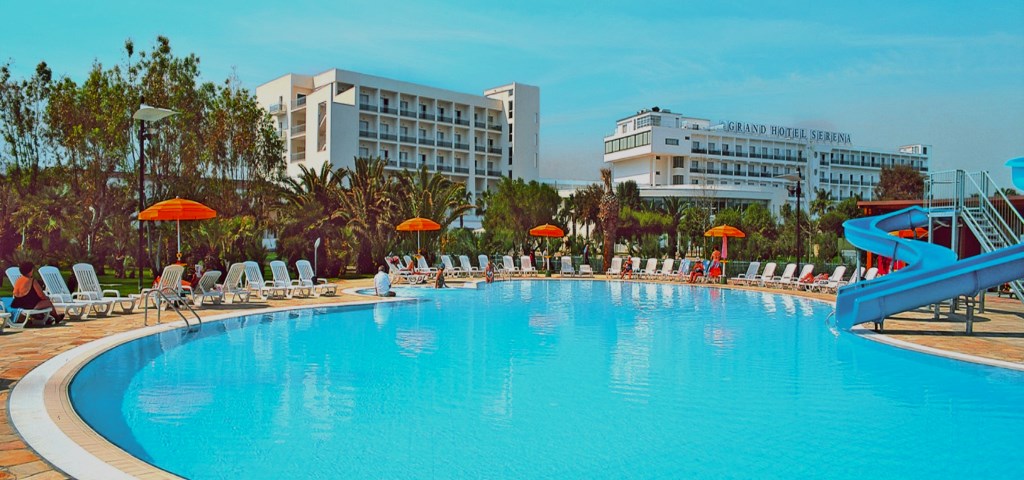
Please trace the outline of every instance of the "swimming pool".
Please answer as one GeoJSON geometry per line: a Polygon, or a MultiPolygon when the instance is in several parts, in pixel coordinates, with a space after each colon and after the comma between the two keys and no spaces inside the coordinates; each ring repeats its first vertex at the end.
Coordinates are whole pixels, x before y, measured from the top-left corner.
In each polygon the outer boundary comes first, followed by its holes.
{"type": "Polygon", "coordinates": [[[274,478],[304,476],[327,478],[597,478],[648,477],[1019,478],[1024,459],[1018,436],[1024,425],[1024,374],[905,351],[847,334],[834,337],[823,323],[831,304],[767,293],[633,282],[545,281],[499,282],[474,289],[403,289],[398,295],[417,297],[417,301],[256,315],[208,324],[199,333],[167,332],[118,346],[83,367],[70,386],[70,396],[81,417],[110,441],[152,464],[189,478],[274,478]]]}

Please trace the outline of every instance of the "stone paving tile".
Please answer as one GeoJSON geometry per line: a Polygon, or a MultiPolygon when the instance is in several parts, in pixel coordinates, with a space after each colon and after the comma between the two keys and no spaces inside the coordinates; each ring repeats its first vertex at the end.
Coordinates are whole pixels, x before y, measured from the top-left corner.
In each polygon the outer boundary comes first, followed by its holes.
{"type": "MultiPolygon", "coordinates": [[[[49,359],[76,346],[114,334],[143,327],[142,312],[129,315],[117,315],[69,323],[63,326],[6,332],[0,335],[0,479],[19,478],[38,480],[67,478],[31,451],[13,431],[6,411],[10,389],[29,371],[49,359]]],[[[962,313],[949,316],[945,311],[939,321],[933,320],[930,312],[909,312],[886,320],[884,333],[895,338],[936,348],[1024,364],[1024,310],[1020,302],[989,296],[986,312],[977,314],[973,336],[965,336],[962,313]]],[[[276,300],[264,303],[224,305],[199,310],[202,315],[215,315],[232,312],[249,313],[268,307],[363,301],[365,297],[340,294],[338,296],[313,299],[276,300]]],[[[370,279],[343,282],[343,288],[363,288],[373,286],[370,279]]],[[[833,295],[786,292],[830,301],[835,299],[833,295]]],[[[763,290],[758,288],[724,286],[728,288],[763,290]]],[[[166,316],[163,320],[174,321],[177,316],[166,316]]],[[[151,316],[150,325],[156,322],[151,316]]]]}

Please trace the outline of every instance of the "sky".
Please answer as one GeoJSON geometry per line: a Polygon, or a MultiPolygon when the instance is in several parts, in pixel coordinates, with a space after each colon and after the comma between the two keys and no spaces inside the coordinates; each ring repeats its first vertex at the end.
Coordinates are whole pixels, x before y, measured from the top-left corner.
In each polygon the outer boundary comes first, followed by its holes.
{"type": "Polygon", "coordinates": [[[68,2],[0,0],[0,11],[7,20],[0,32],[0,62],[9,62],[16,77],[27,77],[42,59],[57,73],[81,81],[93,63],[123,63],[123,42],[131,37],[139,48],[151,49],[157,35],[167,36],[178,55],[198,54],[204,80],[220,82],[233,73],[250,89],[286,73],[314,74],[334,67],[474,94],[515,81],[541,87],[541,175],[546,178],[596,180],[602,167],[603,137],[613,132],[617,120],[654,105],[693,117],[833,130],[851,134],[853,146],[894,150],[901,144],[931,144],[931,170],[988,170],[999,186],[1011,186],[1007,160],[1024,154],[1024,1],[732,1],[700,2],[679,0],[638,2],[525,0],[508,2],[456,1],[325,2],[281,1],[68,2]]]}

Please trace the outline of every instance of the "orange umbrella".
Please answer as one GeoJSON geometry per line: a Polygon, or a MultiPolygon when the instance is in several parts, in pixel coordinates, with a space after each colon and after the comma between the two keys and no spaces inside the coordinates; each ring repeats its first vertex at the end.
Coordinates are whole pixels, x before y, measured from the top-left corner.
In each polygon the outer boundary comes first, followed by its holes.
{"type": "Polygon", "coordinates": [[[436,231],[441,229],[441,225],[429,219],[419,217],[415,217],[402,222],[396,228],[397,231],[413,231],[417,232],[417,253],[419,253],[420,245],[420,231],[436,231]]]}
{"type": "Polygon", "coordinates": [[[705,232],[705,236],[710,237],[722,237],[723,241],[722,248],[722,257],[723,259],[727,258],[727,237],[733,237],[742,238],[746,236],[745,233],[734,227],[727,225],[722,225],[713,228],[705,232]]]}
{"type": "Polygon", "coordinates": [[[198,202],[177,197],[176,198],[156,203],[138,214],[138,219],[144,221],[170,221],[172,220],[177,222],[177,257],[180,261],[181,256],[180,239],[180,220],[201,220],[214,218],[217,216],[216,211],[198,202]]]}
{"type": "Polygon", "coordinates": [[[530,230],[529,232],[531,236],[544,237],[562,237],[565,235],[563,230],[556,226],[548,224],[543,224],[545,225],[538,226],[530,230]]]}

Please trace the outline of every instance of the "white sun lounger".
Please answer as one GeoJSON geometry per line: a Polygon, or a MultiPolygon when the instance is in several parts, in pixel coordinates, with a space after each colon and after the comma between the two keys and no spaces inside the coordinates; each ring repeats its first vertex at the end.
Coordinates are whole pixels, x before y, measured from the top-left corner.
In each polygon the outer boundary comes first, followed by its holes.
{"type": "Polygon", "coordinates": [[[516,267],[513,260],[511,256],[506,255],[502,257],[503,266],[498,272],[506,276],[517,276],[521,274],[521,270],[516,267]]]}
{"type": "Polygon", "coordinates": [[[53,319],[52,314],[53,308],[37,309],[24,309],[11,307],[7,302],[14,301],[10,297],[0,303],[0,334],[6,328],[10,328],[14,330],[21,330],[31,323],[38,323],[45,324],[53,319]]]}
{"type": "Polygon", "coordinates": [[[661,270],[654,274],[651,278],[655,278],[665,280],[671,279],[673,272],[674,262],[674,258],[668,258],[664,260],[661,270]]]}
{"type": "Polygon", "coordinates": [[[622,264],[622,258],[617,256],[612,258],[608,269],[605,273],[606,277],[610,278],[621,274],[622,264]]]}
{"type": "Polygon", "coordinates": [[[782,275],[770,278],[763,281],[761,285],[776,288],[783,284],[791,281],[796,270],[796,263],[791,263],[786,265],[782,275]]]}
{"type": "Polygon", "coordinates": [[[328,283],[327,279],[321,278],[314,282],[315,275],[312,266],[308,260],[303,259],[296,261],[296,267],[298,272],[300,285],[313,288],[313,296],[333,296],[337,294],[338,284],[328,283]]]}
{"type": "Polygon", "coordinates": [[[468,274],[460,267],[455,266],[452,259],[450,255],[445,254],[440,257],[443,264],[445,268],[445,277],[457,277],[468,276],[468,274]]]}
{"type": "Polygon", "coordinates": [[[468,276],[478,276],[483,275],[483,270],[472,266],[469,257],[465,255],[459,255],[458,257],[462,270],[467,273],[468,276]]]}
{"type": "Polygon", "coordinates": [[[272,281],[264,280],[260,266],[254,261],[245,261],[245,269],[246,287],[251,292],[263,299],[274,297],[288,298],[288,288],[278,286],[272,281]]]}
{"type": "Polygon", "coordinates": [[[754,279],[760,266],[760,262],[754,261],[749,264],[746,272],[730,279],[730,282],[738,285],[747,284],[754,279]]]}
{"type": "Polygon", "coordinates": [[[112,302],[112,307],[119,308],[121,313],[128,314],[132,313],[136,305],[136,298],[121,296],[119,291],[111,289],[102,289],[93,266],[87,263],[78,263],[73,266],[73,270],[78,284],[78,294],[82,295],[89,300],[103,300],[112,302]]]}
{"type": "Polygon", "coordinates": [[[577,275],[573,266],[571,257],[567,256],[562,256],[560,260],[560,276],[565,277],[571,277],[577,275]]]}
{"type": "Polygon", "coordinates": [[[184,270],[184,266],[180,265],[169,265],[165,267],[160,276],[160,280],[156,287],[151,289],[143,289],[141,294],[143,297],[143,306],[148,307],[149,303],[153,302],[154,306],[158,309],[162,307],[164,303],[168,303],[172,305],[187,303],[181,283],[184,270]],[[154,290],[158,290],[161,295],[149,295],[154,290]]]}
{"type": "Polygon", "coordinates": [[[248,302],[250,298],[250,291],[242,285],[242,278],[245,271],[245,267],[244,263],[239,262],[231,264],[229,268],[223,284],[221,284],[220,289],[224,297],[224,302],[230,304],[236,298],[244,302],[248,302]]]}
{"type": "Polygon", "coordinates": [[[523,275],[531,275],[536,276],[538,273],[537,269],[533,266],[529,256],[525,255],[521,256],[520,269],[523,275]]]}
{"type": "Polygon", "coordinates": [[[832,292],[836,292],[845,273],[846,267],[841,265],[835,268],[828,280],[817,281],[806,289],[811,290],[817,290],[823,293],[832,292]]]}
{"type": "Polygon", "coordinates": [[[418,284],[426,282],[426,276],[422,275],[401,267],[392,262],[389,258],[385,258],[385,262],[388,266],[389,270],[389,275],[393,284],[399,284],[402,280],[409,284],[418,284]]]}
{"type": "Polygon", "coordinates": [[[814,268],[813,264],[808,263],[803,266],[799,274],[789,279],[789,281],[781,282],[779,286],[783,288],[798,289],[802,286],[805,286],[813,284],[813,280],[810,282],[802,282],[801,280],[809,275],[813,275],[814,268]]]}
{"type": "Polygon", "coordinates": [[[38,269],[39,274],[43,281],[47,295],[55,307],[64,309],[65,313],[68,317],[76,320],[87,318],[90,311],[99,316],[104,316],[111,311],[113,302],[106,300],[88,300],[70,292],[59,270],[52,266],[43,266],[38,269]]]}
{"type": "Polygon", "coordinates": [[[746,284],[751,285],[757,284],[764,287],[768,281],[770,281],[774,276],[777,265],[775,262],[770,262],[765,265],[762,274],[753,276],[755,277],[746,284]]]}
{"type": "Polygon", "coordinates": [[[221,272],[217,270],[209,270],[204,273],[197,284],[193,287],[192,292],[193,302],[195,306],[202,306],[207,299],[211,300],[214,304],[218,304],[224,302],[224,293],[216,288],[217,282],[221,275],[221,272]]]}
{"type": "Polygon", "coordinates": [[[291,298],[297,295],[301,297],[308,297],[312,296],[312,286],[302,286],[299,280],[292,280],[288,271],[286,262],[279,260],[270,262],[273,279],[273,285],[277,288],[284,288],[286,292],[286,297],[291,298]]]}

